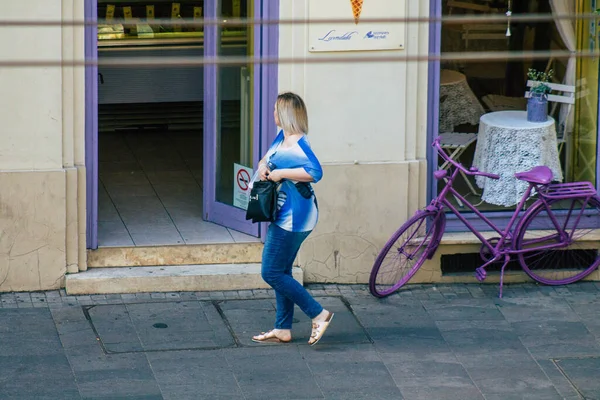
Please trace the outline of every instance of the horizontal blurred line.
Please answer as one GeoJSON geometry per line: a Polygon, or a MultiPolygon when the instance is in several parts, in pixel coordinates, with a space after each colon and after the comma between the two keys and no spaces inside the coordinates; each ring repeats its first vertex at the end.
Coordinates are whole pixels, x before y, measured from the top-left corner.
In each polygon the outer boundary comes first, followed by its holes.
{"type": "Polygon", "coordinates": [[[484,61],[488,62],[499,61],[510,61],[553,58],[558,59],[567,59],[571,57],[582,58],[595,58],[599,56],[600,52],[578,51],[574,52],[564,51],[529,51],[521,52],[450,52],[437,55],[433,54],[426,55],[378,56],[326,56],[318,55],[308,58],[262,57],[219,57],[203,58],[181,57],[125,57],[117,59],[56,61],[52,60],[0,60],[0,67],[49,67],[108,66],[113,67],[172,66],[238,66],[252,64],[323,64],[346,63],[416,62],[441,61],[484,61]]]}
{"type": "MultiPolygon", "coordinates": [[[[432,23],[457,24],[491,22],[489,23],[512,22],[549,22],[559,20],[581,20],[600,19],[600,15],[593,13],[587,13],[551,14],[545,13],[543,14],[513,14],[510,18],[503,14],[474,16],[470,15],[454,15],[438,17],[377,18],[361,18],[361,24],[376,23],[432,23]]],[[[137,21],[154,25],[173,26],[177,25],[198,26],[209,26],[213,25],[228,26],[275,25],[320,24],[354,23],[354,18],[328,19],[252,19],[246,18],[228,19],[201,19],[182,18],[178,19],[157,19],[151,20],[141,19],[137,21]]],[[[70,21],[60,20],[0,20],[0,27],[21,26],[43,26],[47,27],[66,26],[87,26],[120,24],[127,25],[134,25],[135,21],[123,19],[74,20],[70,21]]]]}

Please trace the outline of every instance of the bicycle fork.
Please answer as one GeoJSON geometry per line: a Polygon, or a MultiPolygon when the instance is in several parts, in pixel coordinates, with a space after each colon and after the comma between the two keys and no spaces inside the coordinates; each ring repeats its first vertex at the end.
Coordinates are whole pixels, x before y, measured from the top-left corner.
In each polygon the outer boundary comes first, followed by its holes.
{"type": "MultiPolygon", "coordinates": [[[[482,282],[486,279],[487,275],[486,268],[491,264],[499,260],[501,253],[500,255],[491,259],[481,266],[476,269],[475,272],[476,279],[480,282],[482,282]]],[[[503,284],[504,271],[510,261],[510,254],[506,253],[504,256],[504,262],[501,268],[499,294],[499,298],[502,298],[503,284]]]]}

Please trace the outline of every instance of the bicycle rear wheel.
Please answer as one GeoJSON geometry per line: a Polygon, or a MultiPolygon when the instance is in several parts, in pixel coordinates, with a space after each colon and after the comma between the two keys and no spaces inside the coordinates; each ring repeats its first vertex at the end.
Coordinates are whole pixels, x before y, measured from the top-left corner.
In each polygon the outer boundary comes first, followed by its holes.
{"type": "Polygon", "coordinates": [[[532,207],[523,217],[516,229],[514,245],[516,250],[532,249],[517,256],[524,271],[533,279],[541,283],[549,285],[562,285],[575,282],[585,277],[595,270],[600,263],[600,258],[597,245],[593,243],[591,238],[586,240],[594,229],[600,227],[600,201],[596,198],[591,198],[586,206],[584,198],[577,198],[564,200],[548,200],[549,206],[558,223],[571,238],[562,245],[561,232],[551,220],[547,209],[542,202],[535,203],[532,207]],[[556,246],[550,249],[539,249],[543,246],[556,246]],[[584,215],[580,216],[584,204],[585,208],[584,215]]]}
{"type": "Polygon", "coordinates": [[[437,248],[444,224],[445,214],[440,211],[425,211],[415,215],[401,226],[391,237],[381,251],[376,259],[371,272],[369,282],[369,288],[372,295],[381,298],[388,296],[408,282],[426,260],[437,248]]]}

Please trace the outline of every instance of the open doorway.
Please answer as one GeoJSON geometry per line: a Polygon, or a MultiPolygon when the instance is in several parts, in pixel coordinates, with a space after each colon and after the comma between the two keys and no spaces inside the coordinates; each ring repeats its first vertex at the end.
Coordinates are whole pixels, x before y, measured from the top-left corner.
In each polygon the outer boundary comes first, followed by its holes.
{"type": "MultiPolygon", "coordinates": [[[[216,193],[208,203],[218,201],[233,209],[234,164],[251,168],[254,161],[253,153],[252,118],[254,111],[252,100],[253,79],[247,67],[231,67],[222,69],[172,65],[111,66],[98,67],[97,181],[98,189],[97,238],[98,246],[138,246],[249,242],[259,240],[252,231],[226,221],[213,222],[206,205],[206,192],[216,193]],[[207,93],[206,88],[211,79],[218,84],[218,89],[207,93]]],[[[200,59],[207,56],[207,47],[216,48],[219,55],[243,56],[252,54],[254,48],[252,28],[221,28],[171,24],[163,26],[152,21],[160,19],[204,19],[207,13],[219,18],[252,17],[254,4],[251,0],[181,0],[177,2],[165,0],[97,0],[97,18],[107,22],[97,27],[97,54],[99,60],[156,59],[200,59]],[[111,24],[110,19],[132,21],[124,24],[111,24]]]]}

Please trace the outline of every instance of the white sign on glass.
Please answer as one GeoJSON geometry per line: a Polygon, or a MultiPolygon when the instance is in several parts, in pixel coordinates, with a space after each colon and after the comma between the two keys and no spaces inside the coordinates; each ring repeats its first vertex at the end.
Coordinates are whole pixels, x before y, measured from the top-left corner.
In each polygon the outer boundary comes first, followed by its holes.
{"type": "Polygon", "coordinates": [[[402,19],[406,17],[406,0],[309,0],[309,52],[345,51],[396,50],[404,49],[406,24],[402,22],[370,22],[369,19],[402,19]],[[333,20],[347,19],[348,22],[330,23],[315,23],[318,19],[333,20]]]}
{"type": "Polygon", "coordinates": [[[250,184],[253,173],[252,169],[236,163],[234,163],[234,177],[233,202],[233,206],[239,208],[246,210],[247,209],[250,190],[250,184]]]}

